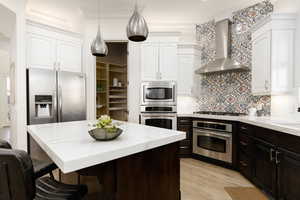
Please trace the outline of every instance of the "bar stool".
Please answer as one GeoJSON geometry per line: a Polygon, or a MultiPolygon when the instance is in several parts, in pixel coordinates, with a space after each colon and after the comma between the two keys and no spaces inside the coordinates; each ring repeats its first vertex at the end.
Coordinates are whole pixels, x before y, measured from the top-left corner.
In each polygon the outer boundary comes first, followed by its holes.
{"type": "MultiPolygon", "coordinates": [[[[50,161],[46,161],[38,160],[33,158],[32,161],[33,162],[34,174],[35,178],[38,178],[43,176],[47,174],[50,174],[51,178],[54,178],[52,171],[56,169],[57,169],[57,167],[54,163],[50,161]]],[[[4,140],[0,140],[0,148],[8,149],[12,149],[11,145],[6,141],[4,140]]]]}
{"type": "Polygon", "coordinates": [[[69,185],[60,183],[50,178],[46,177],[40,178],[35,180],[34,175],[33,167],[31,159],[26,152],[18,150],[0,149],[0,200],[80,200],[84,197],[87,192],[87,186],[83,185],[69,185]]]}

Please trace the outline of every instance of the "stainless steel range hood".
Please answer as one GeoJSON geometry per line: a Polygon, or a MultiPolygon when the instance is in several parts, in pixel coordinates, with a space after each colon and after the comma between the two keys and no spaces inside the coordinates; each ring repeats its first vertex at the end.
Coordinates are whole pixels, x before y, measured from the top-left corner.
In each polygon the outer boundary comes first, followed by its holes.
{"type": "Polygon", "coordinates": [[[246,66],[242,65],[238,62],[231,59],[231,23],[229,19],[225,19],[216,23],[216,57],[215,61],[213,61],[195,71],[195,73],[200,74],[201,74],[226,71],[231,70],[248,70],[250,69],[246,66]]]}

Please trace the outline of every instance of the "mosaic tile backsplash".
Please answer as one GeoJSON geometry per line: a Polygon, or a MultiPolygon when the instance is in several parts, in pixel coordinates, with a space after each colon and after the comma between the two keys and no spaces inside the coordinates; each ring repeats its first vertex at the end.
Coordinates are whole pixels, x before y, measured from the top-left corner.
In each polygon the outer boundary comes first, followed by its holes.
{"type": "MultiPolygon", "coordinates": [[[[232,71],[221,73],[200,75],[199,79],[201,88],[199,91],[198,99],[199,109],[205,111],[228,112],[232,112],[247,113],[249,108],[261,104],[263,105],[263,109],[262,114],[269,115],[271,107],[271,96],[261,96],[259,97],[251,95],[251,72],[236,72],[232,71]]],[[[265,1],[233,13],[232,40],[232,58],[243,64],[251,67],[252,46],[251,43],[251,32],[249,31],[254,24],[258,21],[269,15],[273,12],[273,6],[269,1],[265,1]]],[[[195,26],[197,34],[196,36],[202,51],[201,61],[203,66],[204,65],[214,60],[215,56],[215,40],[216,36],[215,29],[215,21],[213,20],[203,24],[195,26]]]]}

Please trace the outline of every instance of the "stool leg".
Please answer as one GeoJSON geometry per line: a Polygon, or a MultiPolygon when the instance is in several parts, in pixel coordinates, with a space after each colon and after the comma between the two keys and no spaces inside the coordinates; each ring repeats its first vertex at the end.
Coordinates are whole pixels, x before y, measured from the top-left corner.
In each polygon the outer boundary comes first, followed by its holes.
{"type": "Polygon", "coordinates": [[[54,180],[55,180],[55,178],[52,171],[48,174],[50,174],[50,178],[54,180]]]}

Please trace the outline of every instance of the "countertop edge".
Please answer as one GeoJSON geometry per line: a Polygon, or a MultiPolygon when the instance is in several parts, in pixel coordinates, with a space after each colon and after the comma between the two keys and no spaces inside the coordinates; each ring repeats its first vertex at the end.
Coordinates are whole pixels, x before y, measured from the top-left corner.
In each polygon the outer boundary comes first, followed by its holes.
{"type": "Polygon", "coordinates": [[[300,129],[294,128],[291,126],[293,125],[287,126],[274,123],[271,122],[271,119],[267,120],[266,117],[259,117],[239,116],[229,116],[209,115],[189,114],[178,114],[177,117],[187,117],[191,118],[210,119],[219,120],[230,121],[246,123],[252,125],[264,128],[270,129],[276,131],[281,132],[295,136],[300,137],[300,129]]]}

